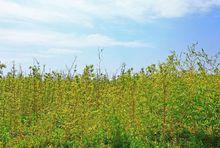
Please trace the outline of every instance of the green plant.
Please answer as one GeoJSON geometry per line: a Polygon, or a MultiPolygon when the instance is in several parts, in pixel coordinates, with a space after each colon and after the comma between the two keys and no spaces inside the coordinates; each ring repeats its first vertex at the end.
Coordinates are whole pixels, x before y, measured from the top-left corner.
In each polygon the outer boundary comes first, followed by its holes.
{"type": "Polygon", "coordinates": [[[67,73],[54,71],[45,74],[44,65],[42,68],[37,60],[34,66],[30,66],[30,74],[24,74],[22,70],[17,70],[14,63],[9,74],[4,74],[3,70],[6,66],[0,63],[0,146],[3,147],[194,147],[219,147],[220,131],[220,99],[220,89],[219,60],[217,54],[213,57],[206,54],[204,50],[196,50],[196,44],[189,47],[188,52],[182,53],[181,56],[173,51],[166,61],[157,64],[153,64],[136,72],[131,68],[126,68],[125,64],[121,65],[121,73],[110,78],[107,73],[104,74],[101,68],[102,56],[102,49],[99,53],[99,61],[97,70],[93,65],[86,66],[81,74],[76,73],[75,59],[70,68],[67,67],[67,73]]]}

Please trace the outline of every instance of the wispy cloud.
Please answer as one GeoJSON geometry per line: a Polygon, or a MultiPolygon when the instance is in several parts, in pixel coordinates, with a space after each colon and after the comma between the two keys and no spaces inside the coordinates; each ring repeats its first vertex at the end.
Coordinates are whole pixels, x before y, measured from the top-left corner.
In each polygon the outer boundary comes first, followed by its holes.
{"type": "MultiPolygon", "coordinates": [[[[14,26],[15,28],[17,22],[30,22],[35,24],[42,23],[47,23],[51,25],[56,22],[59,23],[73,23],[79,26],[90,27],[95,27],[101,20],[108,21],[111,25],[111,21],[116,22],[125,19],[138,22],[145,22],[148,20],[163,18],[170,18],[181,17],[191,13],[206,12],[215,6],[220,5],[220,0],[169,0],[169,2],[166,0],[111,0],[102,1],[98,0],[93,1],[85,0],[50,0],[14,1],[0,0],[0,22],[11,22],[15,21],[14,26]],[[95,20],[99,18],[99,21],[95,20]]],[[[73,48],[96,47],[102,46],[103,47],[113,46],[134,47],[143,47],[150,46],[146,43],[134,40],[130,41],[121,41],[105,35],[102,33],[86,33],[78,35],[73,35],[69,33],[61,33],[57,31],[51,32],[46,31],[30,30],[28,31],[18,30],[14,28],[10,29],[1,28],[0,24],[0,42],[11,44],[12,43],[19,45],[28,45],[47,46],[50,48],[55,48],[64,49],[73,48]]]]}
{"type": "Polygon", "coordinates": [[[186,15],[190,13],[198,13],[208,11],[215,6],[220,5],[220,0],[169,0],[169,2],[166,0],[112,0],[101,1],[97,0],[96,1],[82,0],[46,0],[39,0],[25,1],[21,3],[11,1],[1,0],[0,3],[0,20],[11,20],[28,21],[47,22],[65,21],[78,24],[87,26],[88,27],[92,27],[95,23],[94,19],[99,18],[97,19],[107,20],[116,19],[120,20],[121,18],[128,19],[135,21],[146,21],[150,19],[165,18],[181,17],[186,15]]]}
{"type": "Polygon", "coordinates": [[[19,46],[25,45],[40,46],[44,46],[54,48],[77,48],[77,49],[89,47],[109,47],[113,46],[134,47],[148,47],[149,45],[143,42],[137,41],[123,41],[117,40],[107,36],[99,34],[92,34],[86,35],[76,36],[69,34],[54,32],[42,32],[30,31],[32,30],[25,31],[9,29],[0,29],[0,42],[8,45],[15,44],[19,46]]]}
{"type": "MultiPolygon", "coordinates": [[[[135,48],[144,48],[153,46],[145,40],[140,40],[136,37],[127,39],[120,36],[116,33],[110,36],[112,30],[106,33],[102,29],[98,28],[100,23],[105,22],[108,26],[117,25],[118,22],[125,22],[124,24],[131,22],[139,24],[147,23],[148,21],[157,20],[163,18],[167,19],[172,18],[183,17],[189,14],[198,13],[203,13],[211,11],[215,6],[220,6],[220,0],[138,0],[106,0],[104,1],[98,0],[33,0],[29,1],[17,0],[0,0],[0,44],[7,48],[12,50],[12,52],[8,50],[3,53],[2,47],[0,48],[1,54],[0,58],[7,59],[27,57],[45,57],[59,55],[65,55],[82,52],[84,48],[112,47],[135,48]],[[28,24],[33,24],[33,26],[27,29],[24,27],[28,24]],[[71,28],[70,32],[64,29],[66,25],[71,28]],[[79,27],[82,31],[76,34],[72,34],[72,32],[77,32],[79,27]],[[62,24],[60,29],[55,24],[62,24]],[[13,50],[18,51],[12,54],[13,50]],[[30,51],[26,49],[30,47],[30,51]],[[24,26],[19,28],[18,26],[24,26]]],[[[127,30],[126,25],[123,29],[127,30]]]]}
{"type": "MultiPolygon", "coordinates": [[[[65,9],[65,11],[61,8],[54,8],[48,3],[44,3],[44,1],[33,1],[30,3],[21,3],[3,0],[0,0],[0,21],[12,21],[21,22],[42,23],[51,23],[65,21],[69,23],[72,23],[79,24],[87,26],[91,26],[89,17],[85,16],[81,16],[82,14],[77,13],[73,13],[69,14],[65,9]]],[[[62,1],[58,2],[62,4],[62,1]]]]}
{"type": "Polygon", "coordinates": [[[115,46],[120,47],[136,48],[139,47],[149,47],[150,45],[144,42],[138,41],[121,41],[104,35],[98,34],[92,34],[77,36],[70,34],[56,32],[44,31],[27,30],[5,29],[0,29],[0,44],[6,47],[4,50],[0,48],[1,55],[0,56],[1,60],[6,61],[12,61],[14,60],[19,62],[20,61],[24,62],[36,58],[44,59],[49,58],[60,56],[66,56],[79,54],[83,53],[83,50],[87,48],[96,49],[100,48],[113,47],[115,46]]]}

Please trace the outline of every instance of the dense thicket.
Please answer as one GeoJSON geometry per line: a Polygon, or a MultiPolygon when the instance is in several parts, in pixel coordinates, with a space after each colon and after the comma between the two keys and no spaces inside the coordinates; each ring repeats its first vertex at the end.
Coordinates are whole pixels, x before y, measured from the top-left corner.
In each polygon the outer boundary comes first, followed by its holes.
{"type": "Polygon", "coordinates": [[[6,65],[1,64],[0,69],[1,74],[0,83],[0,147],[32,147],[45,147],[49,146],[58,147],[148,147],[158,146],[163,147],[181,146],[216,147],[220,146],[220,83],[219,60],[217,56],[209,57],[203,50],[199,51],[194,50],[194,45],[188,51],[179,56],[174,53],[168,57],[166,61],[157,65],[151,65],[137,73],[131,69],[127,69],[123,65],[119,75],[109,78],[106,74],[102,74],[100,69],[97,73],[92,66],[87,66],[82,74],[61,73],[57,72],[44,73],[38,65],[30,66],[30,75],[23,75],[22,72],[17,72],[14,66],[9,74],[5,75],[1,72],[6,65]]]}

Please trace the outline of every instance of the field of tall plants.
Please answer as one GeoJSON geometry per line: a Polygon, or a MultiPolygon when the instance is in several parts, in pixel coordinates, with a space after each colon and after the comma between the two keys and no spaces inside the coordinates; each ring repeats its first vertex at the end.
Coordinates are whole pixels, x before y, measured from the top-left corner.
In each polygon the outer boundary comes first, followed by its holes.
{"type": "Polygon", "coordinates": [[[0,64],[0,147],[80,147],[220,147],[220,72],[219,53],[212,56],[206,54],[204,50],[195,50],[195,45],[191,45],[187,51],[179,55],[174,52],[168,57],[166,61],[151,65],[137,72],[132,69],[122,65],[119,73],[110,78],[107,73],[103,73],[100,67],[97,68],[92,65],[85,66],[83,73],[78,74],[74,65],[66,72],[45,72],[43,67],[38,64],[31,66],[29,74],[24,74],[23,70],[17,70],[15,64],[8,73],[4,73],[5,64],[0,64]]]}

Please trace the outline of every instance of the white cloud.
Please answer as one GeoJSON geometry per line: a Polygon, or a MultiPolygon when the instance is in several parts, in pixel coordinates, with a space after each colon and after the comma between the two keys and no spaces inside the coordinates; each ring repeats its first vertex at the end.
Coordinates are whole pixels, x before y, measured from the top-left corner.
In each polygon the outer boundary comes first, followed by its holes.
{"type": "Polygon", "coordinates": [[[1,55],[0,56],[0,60],[5,61],[3,62],[9,63],[13,61],[24,63],[29,62],[33,60],[33,58],[41,59],[45,59],[62,56],[70,56],[82,54],[84,49],[98,49],[99,47],[103,48],[108,47],[123,47],[130,48],[134,47],[141,48],[151,46],[146,43],[139,41],[125,41],[117,40],[113,38],[104,35],[98,34],[90,34],[86,35],[76,36],[69,34],[55,32],[43,31],[26,30],[6,29],[0,29],[0,44],[2,45],[0,48],[1,55]]]}
{"type": "MultiPolygon", "coordinates": [[[[38,52],[31,49],[32,52],[24,53],[17,52],[16,55],[20,54],[20,57],[31,57],[29,56],[48,57],[49,55],[77,53],[83,48],[91,48],[120,46],[123,47],[149,47],[150,45],[144,42],[134,40],[128,41],[119,40],[99,33],[79,35],[78,36],[68,33],[51,32],[47,31],[25,30],[18,30],[14,28],[19,21],[21,26],[25,22],[32,23],[36,25],[41,23],[51,25],[55,23],[65,23],[69,25],[73,24],[85,27],[96,27],[97,23],[103,21],[107,21],[108,24],[114,23],[125,19],[136,22],[146,22],[149,20],[153,20],[163,18],[171,18],[182,17],[189,14],[196,13],[202,13],[210,11],[213,7],[220,6],[220,0],[145,0],[92,0],[40,0],[24,1],[0,0],[0,43],[9,47],[14,45],[17,49],[24,46],[37,47],[35,46],[46,50],[38,52]],[[1,26],[1,22],[14,24],[11,29],[6,29],[1,26]]],[[[9,57],[9,53],[4,55],[9,57]]]]}
{"type": "MultiPolygon", "coordinates": [[[[84,52],[84,49],[93,49],[109,47],[120,47],[128,49],[132,47],[138,48],[149,47],[153,47],[149,43],[142,41],[134,40],[121,40],[116,37],[110,37],[101,32],[103,30],[95,27],[106,27],[107,30],[112,27],[101,26],[100,23],[111,26],[121,22],[125,22],[124,25],[131,22],[144,23],[154,20],[161,19],[167,19],[181,17],[192,14],[202,13],[206,13],[210,11],[215,7],[220,7],[220,0],[0,0],[0,59],[10,65],[12,60],[24,64],[30,64],[34,57],[35,58],[45,61],[48,65],[47,61],[52,60],[51,65],[55,65],[58,66],[55,59],[62,59],[61,63],[72,56],[78,55],[84,52]],[[69,33],[69,28],[71,32],[78,31],[80,35],[77,35],[69,33]],[[17,28],[25,28],[27,25],[27,30],[21,30],[17,28]],[[94,33],[94,30],[99,30],[99,33],[94,33]],[[68,33],[60,33],[59,30],[60,30],[68,33]],[[84,31],[76,30],[79,28],[84,31]],[[64,28],[56,28],[58,26],[64,28]],[[89,29],[90,33],[86,33],[89,29]]],[[[113,30],[108,30],[107,32],[115,31],[113,30]]],[[[87,57],[88,61],[90,61],[90,57],[87,57]]],[[[127,30],[126,25],[123,29],[127,30]]],[[[113,35],[118,36],[117,32],[113,35]]]]}
{"type": "Polygon", "coordinates": [[[220,5],[220,0],[160,0],[104,0],[106,1],[96,0],[92,1],[88,0],[39,0],[25,1],[22,3],[4,0],[0,0],[0,21],[9,21],[11,20],[32,22],[32,21],[48,23],[49,22],[65,22],[74,23],[79,25],[83,25],[88,27],[92,27],[95,23],[96,18],[103,20],[119,20],[122,18],[140,22],[146,21],[150,19],[165,18],[181,17],[191,13],[198,13],[208,11],[213,7],[220,5]]]}
{"type": "MultiPolygon", "coordinates": [[[[14,2],[4,0],[0,0],[0,21],[16,21],[36,23],[36,22],[45,23],[62,22],[62,21],[70,23],[72,23],[80,25],[84,25],[88,27],[92,26],[90,18],[87,16],[81,16],[82,14],[74,12],[75,13],[68,14],[70,13],[64,9],[66,8],[53,8],[49,3],[47,4],[40,0],[38,1],[33,1],[33,3],[24,3],[22,4],[14,2]]],[[[58,2],[62,4],[62,1],[58,2]]]]}
{"type": "Polygon", "coordinates": [[[30,45],[35,46],[44,46],[48,47],[61,49],[66,48],[71,49],[71,48],[75,49],[79,49],[89,47],[110,47],[114,46],[131,47],[146,47],[150,46],[143,42],[137,41],[123,41],[117,40],[107,36],[99,34],[93,34],[78,36],[76,36],[69,34],[54,32],[43,32],[27,30],[25,31],[9,29],[0,29],[0,42],[9,45],[17,44],[15,45],[20,46],[30,45]]]}

